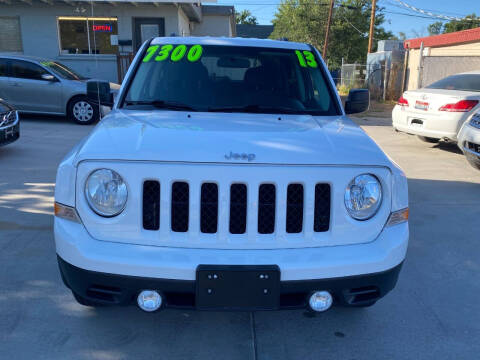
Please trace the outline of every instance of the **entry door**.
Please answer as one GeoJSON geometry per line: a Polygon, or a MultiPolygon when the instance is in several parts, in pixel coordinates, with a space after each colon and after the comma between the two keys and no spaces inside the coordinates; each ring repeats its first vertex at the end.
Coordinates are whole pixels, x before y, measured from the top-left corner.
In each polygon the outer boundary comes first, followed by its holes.
{"type": "Polygon", "coordinates": [[[165,36],[165,23],[164,18],[134,18],[134,28],[135,50],[137,51],[144,42],[152,37],[165,36]]]}
{"type": "Polygon", "coordinates": [[[11,59],[11,71],[9,81],[9,94],[8,98],[12,103],[16,107],[20,110],[36,112],[61,113],[66,110],[61,108],[62,101],[62,86],[60,81],[55,77],[54,81],[43,80],[41,75],[48,74],[52,75],[37,64],[21,60],[11,59]]]}

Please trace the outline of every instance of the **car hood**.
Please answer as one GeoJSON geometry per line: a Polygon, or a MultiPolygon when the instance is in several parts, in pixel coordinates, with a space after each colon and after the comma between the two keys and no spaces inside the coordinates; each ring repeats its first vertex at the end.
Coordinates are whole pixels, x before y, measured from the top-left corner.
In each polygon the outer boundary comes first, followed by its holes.
{"type": "Polygon", "coordinates": [[[308,115],[288,115],[213,113],[195,113],[164,111],[115,110],[103,119],[79,147],[76,157],[76,163],[85,160],[127,160],[174,162],[220,163],[286,164],[299,165],[345,165],[390,166],[390,161],[369,136],[346,116],[322,117],[315,117],[308,115]]]}

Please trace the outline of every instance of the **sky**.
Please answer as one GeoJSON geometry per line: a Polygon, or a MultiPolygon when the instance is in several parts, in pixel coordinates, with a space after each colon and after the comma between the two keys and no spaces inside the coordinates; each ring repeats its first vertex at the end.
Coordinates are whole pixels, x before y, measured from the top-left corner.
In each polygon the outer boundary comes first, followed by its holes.
{"type": "MultiPolygon", "coordinates": [[[[428,35],[427,29],[428,25],[439,20],[414,16],[395,14],[391,12],[422,16],[423,15],[407,9],[394,0],[377,0],[378,6],[385,7],[387,20],[383,27],[391,31],[396,35],[400,32],[406,33],[409,38],[417,35],[424,36],[428,35]]],[[[480,16],[480,0],[401,0],[404,2],[415,7],[432,12],[437,14],[462,17],[469,14],[474,13],[480,16]]],[[[237,11],[247,9],[251,11],[254,16],[256,16],[260,24],[270,24],[280,0],[217,0],[217,4],[234,5],[237,11]]]]}

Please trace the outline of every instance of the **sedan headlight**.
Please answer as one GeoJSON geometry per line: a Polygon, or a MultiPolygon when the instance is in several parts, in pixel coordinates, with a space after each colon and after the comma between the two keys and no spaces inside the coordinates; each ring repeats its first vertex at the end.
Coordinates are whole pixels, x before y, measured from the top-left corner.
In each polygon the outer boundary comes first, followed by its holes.
{"type": "Polygon", "coordinates": [[[480,129],[480,113],[477,113],[473,115],[469,123],[469,125],[478,129],[480,129]]]}
{"type": "Polygon", "coordinates": [[[368,174],[363,174],[354,178],[347,187],[344,199],[346,207],[351,217],[357,220],[367,220],[374,216],[380,207],[382,200],[382,190],[380,182],[374,175],[368,174]]]}
{"type": "Polygon", "coordinates": [[[100,169],[92,172],[87,179],[85,186],[85,195],[88,203],[92,210],[99,215],[105,217],[113,217],[119,215],[124,209],[127,201],[128,193],[126,184],[120,175],[113,170],[105,169],[100,169]]]}

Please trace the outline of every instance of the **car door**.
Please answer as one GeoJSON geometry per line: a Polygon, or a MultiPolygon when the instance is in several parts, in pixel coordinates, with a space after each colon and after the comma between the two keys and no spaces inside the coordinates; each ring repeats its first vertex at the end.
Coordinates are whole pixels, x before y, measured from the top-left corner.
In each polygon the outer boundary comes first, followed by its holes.
{"type": "Polygon", "coordinates": [[[61,113],[62,95],[62,84],[56,76],[53,76],[53,80],[44,80],[41,75],[53,75],[37,64],[28,61],[12,59],[10,67],[9,90],[9,100],[18,110],[25,111],[51,113],[61,113]]]}
{"type": "Polygon", "coordinates": [[[8,63],[6,58],[0,58],[0,99],[3,99],[8,101],[10,100],[8,96],[9,81],[8,70],[8,63]]]}

